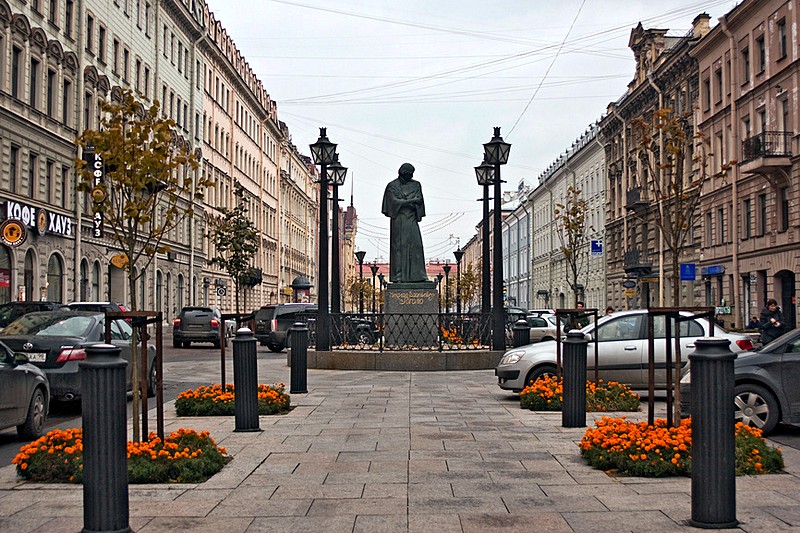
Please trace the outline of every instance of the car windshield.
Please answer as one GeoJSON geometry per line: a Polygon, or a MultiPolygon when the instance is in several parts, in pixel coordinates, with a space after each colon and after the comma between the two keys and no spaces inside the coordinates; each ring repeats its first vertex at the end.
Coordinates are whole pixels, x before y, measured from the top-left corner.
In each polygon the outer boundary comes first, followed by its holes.
{"type": "Polygon", "coordinates": [[[95,320],[92,315],[82,315],[44,314],[35,313],[22,316],[3,330],[0,335],[24,335],[47,336],[71,336],[84,337],[95,320]]]}

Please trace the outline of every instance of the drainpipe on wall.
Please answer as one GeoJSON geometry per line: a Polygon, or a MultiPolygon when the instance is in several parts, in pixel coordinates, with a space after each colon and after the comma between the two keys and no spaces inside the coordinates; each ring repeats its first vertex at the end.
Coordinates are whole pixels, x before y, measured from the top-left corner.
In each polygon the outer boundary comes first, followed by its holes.
{"type": "MultiPolygon", "coordinates": [[[[658,256],[659,260],[659,306],[664,307],[665,294],[664,293],[665,280],[664,275],[664,238],[663,229],[659,227],[659,252],[658,256]]],[[[647,79],[649,84],[658,93],[658,100],[659,110],[663,109],[663,94],[661,90],[655,83],[652,78],[652,73],[647,73],[647,79]]],[[[663,129],[659,133],[659,167],[663,169],[664,159],[664,148],[663,129]]],[[[651,179],[662,179],[661,172],[659,172],[657,177],[655,176],[651,179]]],[[[673,257],[673,261],[678,261],[679,259],[676,253],[676,257],[673,257]]],[[[679,280],[672,280],[672,283],[679,283],[679,280]]],[[[663,211],[662,214],[662,224],[664,223],[663,218],[663,211]]]]}
{"type": "MultiPolygon", "coordinates": [[[[614,106],[611,113],[621,122],[622,139],[623,143],[622,154],[623,165],[622,184],[623,188],[622,193],[626,194],[629,179],[628,162],[627,132],[626,127],[626,122],[614,106]]],[[[622,209],[624,213],[622,217],[623,223],[623,233],[622,235],[626,250],[627,248],[627,211],[623,204],[622,209]]]]}
{"type": "MultiPolygon", "coordinates": [[[[739,260],[739,240],[738,217],[732,217],[734,221],[732,225],[732,248],[733,290],[734,318],[735,328],[742,328],[747,310],[737,303],[746,301],[741,292],[741,280],[739,260]]],[[[732,142],[731,154],[740,146],[738,139],[739,118],[736,100],[737,61],[731,61],[730,91],[731,97],[730,107],[732,142]]],[[[739,168],[737,163],[729,167],[732,174],[731,186],[732,190],[732,203],[735,214],[739,210],[738,197],[738,190],[739,168]]],[[[726,15],[719,18],[720,26],[723,32],[729,39],[730,58],[737,58],[736,45],[732,32],[728,29],[726,15]]]]}

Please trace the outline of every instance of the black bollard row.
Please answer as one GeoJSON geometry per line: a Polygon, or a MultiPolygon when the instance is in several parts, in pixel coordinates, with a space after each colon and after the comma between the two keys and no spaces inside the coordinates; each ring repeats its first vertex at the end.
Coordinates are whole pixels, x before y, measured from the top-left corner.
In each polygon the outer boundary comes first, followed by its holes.
{"type": "Polygon", "coordinates": [[[587,346],[588,342],[580,331],[571,331],[566,334],[566,339],[563,343],[564,350],[563,357],[563,376],[562,427],[586,427],[586,387],[587,365],[587,346]]]}
{"type": "Polygon", "coordinates": [[[300,393],[307,393],[307,363],[308,341],[308,328],[303,322],[296,322],[291,329],[291,358],[290,391],[291,394],[300,393]]]}
{"type": "Polygon", "coordinates": [[[241,328],[236,332],[236,336],[233,342],[234,398],[235,432],[250,432],[261,431],[259,425],[257,358],[256,339],[249,328],[241,328]]]}
{"type": "Polygon", "coordinates": [[[82,396],[84,524],[83,532],[130,532],[127,457],[127,399],[126,384],[127,362],[120,357],[121,348],[112,345],[98,344],[86,348],[87,358],[79,364],[82,396]]]}
{"type": "Polygon", "coordinates": [[[513,346],[518,347],[530,344],[530,327],[528,323],[525,319],[518,319],[513,326],[513,346]]]}
{"type": "Polygon", "coordinates": [[[732,528],[737,527],[735,495],[735,418],[733,406],[735,393],[733,360],[737,357],[729,348],[730,340],[715,338],[697,339],[695,352],[687,357],[691,363],[692,468],[691,479],[691,525],[702,528],[732,528]]]}

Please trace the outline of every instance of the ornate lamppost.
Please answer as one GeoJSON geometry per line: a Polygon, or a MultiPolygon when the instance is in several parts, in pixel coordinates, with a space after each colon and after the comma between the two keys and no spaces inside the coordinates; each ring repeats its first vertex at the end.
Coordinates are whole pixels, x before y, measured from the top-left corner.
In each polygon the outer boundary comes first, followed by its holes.
{"type": "Polygon", "coordinates": [[[449,305],[449,273],[451,269],[450,265],[446,263],[442,268],[444,272],[445,276],[445,313],[449,313],[450,310],[449,305]]]}
{"type": "Polygon", "coordinates": [[[334,154],[334,161],[328,168],[330,181],[332,186],[332,239],[331,274],[332,278],[331,283],[331,312],[335,315],[341,314],[341,281],[340,262],[339,229],[338,188],[344,184],[347,172],[347,168],[341,165],[339,162],[338,154],[334,154]]]}
{"type": "Polygon", "coordinates": [[[456,300],[456,309],[457,315],[460,315],[462,310],[461,307],[460,279],[460,263],[464,255],[464,251],[459,248],[454,252],[454,254],[457,264],[457,277],[456,300]]]}
{"type": "Polygon", "coordinates": [[[479,166],[475,167],[475,171],[478,184],[483,187],[483,196],[482,200],[483,206],[482,233],[482,251],[481,260],[482,264],[481,291],[481,312],[485,316],[489,314],[491,306],[490,287],[490,249],[489,236],[490,232],[489,225],[489,186],[493,184],[494,174],[494,167],[484,160],[479,166]]]}
{"type": "Polygon", "coordinates": [[[375,281],[379,268],[375,261],[370,267],[372,275],[372,313],[375,314],[376,312],[376,285],[375,281]]]}
{"type": "Polygon", "coordinates": [[[505,349],[505,318],[503,296],[502,230],[501,203],[501,175],[500,166],[507,163],[511,145],[503,140],[500,134],[500,127],[495,127],[492,139],[484,145],[484,159],[486,163],[494,166],[494,205],[493,228],[493,287],[492,292],[493,296],[492,309],[493,317],[492,340],[493,350],[499,351],[505,349]]]}
{"type": "Polygon", "coordinates": [[[436,275],[437,280],[437,284],[439,296],[438,301],[439,314],[441,314],[442,306],[442,301],[441,297],[442,287],[441,288],[442,282],[441,284],[443,277],[444,277],[442,273],[440,273],[436,275]]]}
{"type": "Polygon", "coordinates": [[[378,276],[380,287],[381,293],[380,306],[380,311],[381,315],[383,313],[384,297],[384,286],[385,288],[384,274],[379,272],[378,276]]]}
{"type": "Polygon", "coordinates": [[[366,253],[365,251],[359,251],[354,252],[359,264],[359,313],[362,314],[364,313],[364,305],[363,282],[363,263],[366,253]]]}
{"type": "Polygon", "coordinates": [[[328,185],[327,174],[327,167],[335,161],[334,156],[336,152],[336,144],[329,141],[326,134],[326,128],[321,127],[319,139],[310,146],[314,163],[320,166],[320,173],[319,182],[320,186],[319,197],[320,210],[318,244],[319,261],[318,266],[318,314],[316,328],[316,351],[330,351],[329,301],[328,286],[328,227],[327,194],[328,185]]]}

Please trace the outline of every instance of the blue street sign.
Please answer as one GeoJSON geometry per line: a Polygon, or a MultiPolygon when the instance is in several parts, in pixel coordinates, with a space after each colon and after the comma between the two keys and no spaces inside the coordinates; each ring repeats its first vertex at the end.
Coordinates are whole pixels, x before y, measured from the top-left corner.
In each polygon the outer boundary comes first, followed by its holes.
{"type": "Polygon", "coordinates": [[[694,281],[696,278],[696,264],[680,264],[680,281],[694,281]]]}
{"type": "Polygon", "coordinates": [[[592,256],[603,256],[603,244],[601,240],[591,240],[590,252],[592,256]]]}

